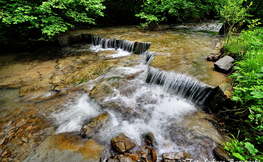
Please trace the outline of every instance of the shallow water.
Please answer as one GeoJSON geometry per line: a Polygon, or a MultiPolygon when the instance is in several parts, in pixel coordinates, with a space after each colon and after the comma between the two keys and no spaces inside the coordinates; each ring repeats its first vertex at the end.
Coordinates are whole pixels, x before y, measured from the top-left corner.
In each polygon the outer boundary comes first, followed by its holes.
{"type": "MultiPolygon", "coordinates": [[[[24,118],[25,122],[36,118],[42,121],[33,125],[38,126],[45,125],[41,134],[33,134],[32,144],[35,140],[35,136],[41,136],[42,140],[39,141],[37,146],[30,146],[32,152],[47,136],[68,132],[78,135],[83,124],[107,110],[111,117],[110,122],[103,126],[93,139],[109,148],[111,139],[123,132],[139,146],[144,145],[143,135],[152,132],[157,143],[158,160],[162,159],[162,153],[184,151],[191,154],[191,158],[202,161],[214,159],[213,150],[217,145],[223,141],[222,137],[210,122],[206,120],[208,115],[190,99],[172,92],[164,86],[145,83],[150,67],[170,71],[172,77],[176,73],[180,73],[183,79],[192,80],[200,85],[209,86],[216,86],[222,82],[228,80],[224,75],[215,71],[212,63],[205,60],[208,54],[219,51],[218,44],[222,38],[214,33],[219,29],[215,22],[204,24],[183,24],[170,29],[166,26],[162,26],[163,31],[143,31],[133,26],[125,27],[117,27],[101,29],[92,29],[84,32],[105,38],[111,38],[142,42],[151,42],[150,51],[155,53],[153,61],[147,63],[143,54],[139,56],[123,50],[114,48],[106,49],[88,44],[63,48],[59,53],[64,56],[58,65],[53,59],[44,66],[36,65],[37,69],[46,69],[45,66],[57,68],[48,68],[46,78],[40,75],[41,71],[35,70],[33,64],[29,69],[33,69],[29,74],[38,71],[37,78],[51,80],[56,77],[66,75],[68,69],[79,69],[70,73],[74,73],[83,70],[85,75],[94,69],[82,69],[81,64],[92,64],[101,61],[101,65],[111,66],[107,71],[97,76],[98,71],[94,71],[94,77],[87,81],[74,82],[74,86],[81,90],[72,92],[49,100],[39,101],[24,101],[20,89],[0,89],[0,121],[5,131],[9,128],[7,122],[12,120],[15,126],[21,127],[18,121],[24,118]],[[52,73],[57,75],[50,77],[52,73]]],[[[29,151],[23,156],[11,158],[24,160],[29,151]]],[[[24,143],[20,148],[28,148],[29,144],[24,143]]],[[[17,66],[21,68],[26,64],[20,62],[17,66]]],[[[11,69],[11,65],[0,70],[11,69]]],[[[35,98],[34,92],[29,98],[35,98]]],[[[21,137],[14,137],[15,141],[21,137]]],[[[84,31],[73,31],[76,33],[84,31]]],[[[14,143],[13,147],[18,146],[14,143]]],[[[0,134],[3,139],[4,135],[0,134]]]]}
{"type": "Polygon", "coordinates": [[[220,28],[220,23],[216,22],[209,22],[207,23],[190,23],[186,24],[178,25],[171,29],[169,29],[169,26],[162,26],[163,31],[147,31],[139,30],[134,26],[124,27],[119,27],[100,29],[91,29],[92,34],[99,36],[103,36],[103,38],[109,38],[124,39],[132,41],[147,42],[151,42],[151,46],[149,50],[155,52],[155,58],[151,64],[151,66],[167,71],[173,71],[177,73],[189,74],[189,75],[194,77],[203,82],[212,86],[216,86],[225,81],[228,81],[224,74],[218,72],[214,70],[214,65],[210,62],[206,61],[206,57],[211,53],[219,53],[220,44],[222,37],[217,34],[220,28]]]}

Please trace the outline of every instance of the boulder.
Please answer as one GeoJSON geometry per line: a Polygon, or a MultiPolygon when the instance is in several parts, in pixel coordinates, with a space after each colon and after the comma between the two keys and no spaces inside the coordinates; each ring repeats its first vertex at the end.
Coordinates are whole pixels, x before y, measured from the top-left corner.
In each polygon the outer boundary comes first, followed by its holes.
{"type": "Polygon", "coordinates": [[[234,59],[230,56],[224,56],[224,57],[215,62],[214,66],[215,68],[215,70],[222,72],[229,72],[234,65],[233,66],[234,59]]]}
{"type": "Polygon", "coordinates": [[[84,42],[91,43],[92,43],[92,35],[90,34],[82,34],[82,38],[84,42]]]}
{"type": "Polygon", "coordinates": [[[208,97],[206,99],[204,103],[204,109],[205,109],[207,113],[218,113],[221,109],[222,107],[231,108],[235,105],[235,102],[231,100],[231,93],[233,92],[232,88],[228,83],[224,82],[212,90],[208,97]]]}
{"type": "Polygon", "coordinates": [[[72,34],[74,35],[70,35],[71,39],[71,43],[74,44],[75,44],[83,42],[82,35],[83,34],[72,34]]]}
{"type": "Polygon", "coordinates": [[[61,47],[65,47],[71,45],[71,36],[69,35],[61,37],[59,37],[57,38],[58,42],[61,47]]]}
{"type": "Polygon", "coordinates": [[[118,152],[123,153],[127,151],[128,151],[136,146],[136,144],[132,142],[132,140],[123,134],[120,134],[120,135],[116,137],[111,140],[111,145],[114,150],[118,152]]]}
{"type": "Polygon", "coordinates": [[[81,133],[83,133],[83,136],[86,137],[91,138],[105,123],[109,121],[110,117],[109,113],[107,112],[105,112],[101,114],[95,118],[94,118],[83,126],[81,129],[81,133]]]}

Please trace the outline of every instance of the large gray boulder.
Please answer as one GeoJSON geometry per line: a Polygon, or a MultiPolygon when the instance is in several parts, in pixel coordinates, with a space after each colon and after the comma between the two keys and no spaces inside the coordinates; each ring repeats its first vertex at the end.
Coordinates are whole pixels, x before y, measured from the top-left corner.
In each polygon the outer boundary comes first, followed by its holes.
{"type": "Polygon", "coordinates": [[[215,70],[222,72],[229,72],[234,65],[233,66],[234,59],[232,57],[228,56],[224,56],[224,57],[215,62],[214,66],[215,68],[215,70]]]}

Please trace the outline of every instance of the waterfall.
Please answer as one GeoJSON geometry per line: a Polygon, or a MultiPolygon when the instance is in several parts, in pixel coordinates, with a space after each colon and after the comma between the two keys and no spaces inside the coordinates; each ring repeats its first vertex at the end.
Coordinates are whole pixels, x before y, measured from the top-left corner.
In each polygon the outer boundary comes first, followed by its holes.
{"type": "Polygon", "coordinates": [[[149,52],[147,51],[143,53],[143,57],[142,60],[143,58],[143,63],[148,65],[149,67],[149,65],[154,59],[154,52],[149,52]]]}
{"type": "Polygon", "coordinates": [[[137,54],[142,54],[148,50],[151,44],[152,43],[146,42],[142,42],[130,41],[122,39],[117,40],[113,38],[105,39],[101,37],[93,37],[92,40],[92,45],[96,46],[100,46],[105,49],[108,48],[122,49],[124,51],[131,52],[137,54]]]}
{"type": "Polygon", "coordinates": [[[148,75],[146,81],[147,83],[152,84],[162,85],[165,91],[178,95],[181,97],[186,98],[191,101],[197,104],[201,104],[202,105],[205,101],[206,99],[212,91],[212,87],[209,86],[189,76],[184,74],[180,74],[172,72],[168,72],[158,69],[154,68],[150,67],[152,68],[149,68],[148,75]]]}

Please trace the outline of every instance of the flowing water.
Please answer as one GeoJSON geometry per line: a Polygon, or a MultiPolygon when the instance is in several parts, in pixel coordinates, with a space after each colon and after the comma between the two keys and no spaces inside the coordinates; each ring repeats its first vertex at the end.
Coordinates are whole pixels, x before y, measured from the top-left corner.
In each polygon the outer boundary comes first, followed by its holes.
{"type": "MultiPolygon", "coordinates": [[[[9,129],[7,122],[13,120],[13,125],[20,125],[14,120],[35,119],[32,114],[36,115],[38,120],[46,123],[40,135],[45,137],[34,146],[28,145],[34,151],[45,140],[46,136],[70,132],[79,136],[79,132],[84,123],[106,111],[110,114],[110,121],[102,127],[92,139],[105,146],[110,148],[110,140],[121,133],[123,133],[130,138],[139,146],[145,145],[143,135],[150,133],[154,135],[156,143],[155,148],[158,154],[158,159],[161,160],[163,153],[183,151],[189,153],[192,159],[203,161],[214,159],[213,149],[224,140],[219,133],[208,119],[212,120],[212,116],[203,112],[202,106],[212,87],[217,85],[224,81],[228,81],[224,75],[213,70],[213,64],[204,60],[211,52],[218,52],[218,44],[222,38],[216,34],[220,26],[215,22],[199,24],[188,24],[177,26],[171,29],[165,28],[161,31],[147,31],[139,30],[135,27],[118,27],[102,29],[91,29],[87,31],[77,31],[92,33],[95,37],[92,44],[83,44],[62,49],[61,54],[69,58],[72,53],[82,58],[92,55],[88,62],[101,61],[111,67],[106,72],[100,73],[97,77],[75,83],[76,89],[82,89],[53,99],[36,102],[21,102],[21,95],[19,89],[0,89],[0,100],[1,104],[0,111],[1,122],[3,131],[9,129]],[[133,54],[135,41],[152,43],[150,47],[145,53],[146,46],[139,55],[133,54]],[[116,40],[121,40],[117,45],[116,40]],[[13,115],[18,111],[18,115],[13,115]]],[[[74,69],[73,64],[61,70],[58,76],[65,74],[68,67],[74,69]]],[[[30,161],[32,153],[26,158],[21,155],[14,158],[30,161]]],[[[63,63],[56,66],[64,66],[67,62],[63,63]]],[[[93,76],[100,72],[95,70],[93,76]]],[[[7,147],[2,147],[1,152],[7,147]]],[[[4,140],[4,135],[0,134],[4,140]]],[[[14,144],[10,146],[18,146],[14,144]]]]}

